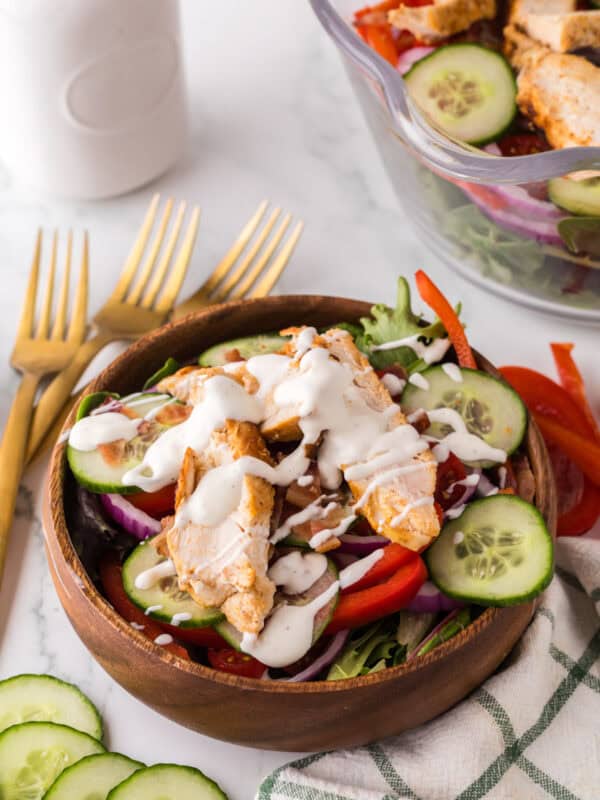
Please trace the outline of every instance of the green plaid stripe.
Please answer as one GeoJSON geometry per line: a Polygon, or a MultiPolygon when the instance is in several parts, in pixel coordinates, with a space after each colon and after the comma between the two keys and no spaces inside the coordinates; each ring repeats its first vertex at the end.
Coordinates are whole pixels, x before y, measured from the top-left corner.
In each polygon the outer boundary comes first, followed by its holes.
{"type": "Polygon", "coordinates": [[[405,798],[408,800],[420,800],[415,793],[400,776],[390,760],[385,753],[381,746],[374,744],[366,748],[383,778],[394,792],[394,798],[405,798]]]}

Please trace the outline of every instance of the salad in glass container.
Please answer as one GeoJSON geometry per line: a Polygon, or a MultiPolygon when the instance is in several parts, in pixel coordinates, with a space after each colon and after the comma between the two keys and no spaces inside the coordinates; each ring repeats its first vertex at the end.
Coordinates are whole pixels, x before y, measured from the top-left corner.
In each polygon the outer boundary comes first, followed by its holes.
{"type": "Polygon", "coordinates": [[[317,14],[344,54],[354,86],[386,166],[409,215],[427,234],[427,242],[457,269],[479,277],[485,285],[543,310],[558,310],[586,320],[600,320],[600,174],[600,128],[600,10],[594,2],[583,3],[570,0],[390,0],[362,8],[355,4],[336,2],[363,43],[351,40],[328,0],[312,0],[317,14]],[[377,65],[363,48],[365,44],[386,63],[377,65]],[[403,158],[399,144],[404,145],[415,159],[403,158]]]}
{"type": "Polygon", "coordinates": [[[343,322],[324,330],[301,326],[221,343],[202,353],[195,364],[181,365],[171,359],[133,395],[94,394],[84,398],[68,438],[67,458],[78,489],[70,523],[78,549],[94,548],[100,568],[94,577],[111,604],[130,624],[167,649],[221,671],[270,681],[338,680],[374,672],[423,655],[470,624],[486,607],[525,603],[546,588],[553,574],[553,539],[533,502],[536,486],[523,443],[529,417],[521,398],[507,383],[478,368],[457,313],[423,272],[416,275],[420,295],[438,316],[430,325],[412,312],[407,280],[400,278],[396,308],[378,305],[359,324],[343,322]]]}

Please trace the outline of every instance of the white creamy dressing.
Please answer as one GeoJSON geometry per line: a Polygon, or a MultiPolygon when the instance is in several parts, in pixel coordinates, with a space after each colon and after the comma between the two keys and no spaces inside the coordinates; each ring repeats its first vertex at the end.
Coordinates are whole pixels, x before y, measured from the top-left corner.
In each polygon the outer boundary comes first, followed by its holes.
{"type": "Polygon", "coordinates": [[[288,595],[300,594],[308,590],[327,570],[328,562],[326,556],[316,553],[302,554],[298,549],[279,558],[268,571],[268,577],[288,595]]]}
{"type": "Polygon", "coordinates": [[[408,381],[413,385],[425,391],[429,389],[430,385],[426,378],[422,375],[417,372],[410,375],[408,381]]]}
{"type": "Polygon", "coordinates": [[[458,518],[462,514],[466,507],[466,504],[464,504],[453,508],[449,509],[444,512],[445,517],[452,520],[458,518]]]}
{"type": "Polygon", "coordinates": [[[297,485],[303,488],[310,486],[314,481],[314,477],[309,474],[300,476],[297,480],[297,485]]]}
{"type": "Polygon", "coordinates": [[[287,604],[277,607],[267,620],[260,634],[242,634],[241,650],[257,659],[269,667],[282,667],[295,662],[307,653],[312,644],[315,615],[338,593],[339,584],[336,580],[331,586],[308,604],[296,606],[287,604]]]}
{"type": "Polygon", "coordinates": [[[454,482],[449,485],[446,491],[448,495],[451,494],[452,490],[457,486],[470,487],[477,486],[480,480],[480,475],[476,473],[472,473],[474,474],[467,475],[464,479],[458,480],[454,482]]]}
{"type": "Polygon", "coordinates": [[[411,510],[419,507],[430,506],[434,505],[434,498],[431,496],[424,496],[414,501],[407,503],[402,512],[393,518],[391,522],[392,527],[397,527],[407,517],[411,510]]]}
{"type": "Polygon", "coordinates": [[[169,558],[152,567],[139,573],[136,577],[134,583],[136,589],[143,590],[148,590],[153,588],[162,578],[174,576],[177,574],[174,564],[169,558]]]}
{"type": "Polygon", "coordinates": [[[160,646],[166,646],[170,644],[174,641],[173,637],[169,634],[164,633],[159,635],[154,639],[154,643],[160,646]]]}
{"type": "Polygon", "coordinates": [[[420,340],[420,334],[415,335],[373,346],[370,351],[384,351],[394,349],[401,347],[408,347],[413,350],[418,357],[428,364],[440,361],[450,347],[450,341],[446,338],[434,338],[430,344],[426,344],[420,340]]]}
{"type": "Polygon", "coordinates": [[[270,539],[271,544],[275,544],[288,536],[294,527],[309,521],[324,518],[333,510],[338,507],[339,503],[331,502],[324,506],[324,502],[330,498],[330,495],[322,495],[315,500],[303,509],[287,518],[275,531],[270,539]]]}
{"type": "Polygon", "coordinates": [[[381,381],[392,397],[400,395],[406,386],[406,381],[391,373],[385,373],[381,379],[381,381]]]}
{"type": "Polygon", "coordinates": [[[163,606],[162,604],[155,604],[157,605],[152,605],[147,607],[145,611],[145,615],[149,615],[155,612],[162,610],[163,606]]]}
{"type": "Polygon", "coordinates": [[[357,518],[353,513],[345,517],[336,527],[324,529],[314,534],[309,541],[309,545],[312,549],[316,549],[330,539],[336,537],[343,535],[357,518]]]}
{"type": "Polygon", "coordinates": [[[478,436],[469,432],[463,419],[457,411],[449,408],[440,408],[427,411],[430,422],[437,422],[451,426],[455,430],[443,438],[440,443],[433,450],[434,455],[440,463],[447,459],[449,451],[453,452],[462,462],[483,461],[505,462],[507,457],[506,451],[492,447],[478,436]]]}
{"type": "Polygon", "coordinates": [[[76,422],[69,435],[69,444],[75,449],[86,452],[93,451],[100,445],[122,440],[129,441],[135,438],[139,427],[143,420],[142,418],[132,419],[118,412],[107,412],[99,415],[85,417],[76,422]]]}
{"type": "Polygon", "coordinates": [[[437,596],[439,593],[439,591],[435,585],[430,581],[426,581],[419,590],[418,595],[422,597],[424,596],[428,597],[437,596]]]}
{"type": "Polygon", "coordinates": [[[349,565],[340,571],[338,580],[341,589],[345,589],[361,580],[371,569],[384,555],[384,547],[381,547],[364,557],[349,565]]]}
{"type": "Polygon", "coordinates": [[[145,630],[146,626],[135,622],[136,621],[132,621],[128,624],[135,630],[140,631],[145,630]]]}
{"type": "Polygon", "coordinates": [[[450,362],[442,364],[442,369],[449,378],[453,381],[457,383],[462,383],[463,381],[462,374],[459,366],[453,363],[450,362]]]}
{"type": "Polygon", "coordinates": [[[501,489],[506,488],[507,476],[507,471],[506,467],[502,466],[498,468],[499,485],[501,489]]]}
{"type": "Polygon", "coordinates": [[[456,531],[453,536],[453,540],[452,540],[454,545],[457,545],[463,542],[465,537],[464,538],[464,533],[461,531],[456,531]]]}
{"type": "Polygon", "coordinates": [[[170,622],[171,625],[177,627],[182,623],[188,621],[192,619],[192,614],[189,612],[180,612],[173,615],[170,622]]]}

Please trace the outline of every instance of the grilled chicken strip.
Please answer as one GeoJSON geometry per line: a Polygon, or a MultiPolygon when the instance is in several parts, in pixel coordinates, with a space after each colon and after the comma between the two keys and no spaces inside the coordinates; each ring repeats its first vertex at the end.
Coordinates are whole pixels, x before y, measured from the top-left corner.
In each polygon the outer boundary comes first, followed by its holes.
{"type": "Polygon", "coordinates": [[[409,30],[417,39],[426,44],[433,44],[448,37],[467,29],[476,21],[486,19],[493,19],[496,14],[496,0],[434,0],[433,4],[420,7],[410,7],[401,4],[399,8],[389,12],[388,19],[393,26],[401,30],[409,30]]]}
{"type": "Polygon", "coordinates": [[[243,633],[259,633],[263,626],[265,618],[272,609],[275,586],[267,576],[269,548],[270,519],[273,507],[273,488],[262,478],[250,475],[243,476],[242,492],[239,505],[227,518],[214,527],[189,522],[179,523],[177,518],[206,472],[248,455],[270,463],[270,456],[256,427],[253,423],[227,421],[224,428],[213,433],[206,449],[199,454],[187,449],[177,488],[175,521],[167,535],[169,554],[174,563],[181,588],[189,593],[200,606],[221,608],[230,623],[243,633]]]}

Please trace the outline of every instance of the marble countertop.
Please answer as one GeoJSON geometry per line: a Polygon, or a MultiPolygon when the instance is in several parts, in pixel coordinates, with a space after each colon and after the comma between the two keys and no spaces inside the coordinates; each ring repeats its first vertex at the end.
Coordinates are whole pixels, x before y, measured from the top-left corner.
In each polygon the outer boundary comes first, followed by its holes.
{"type": "MultiPolygon", "coordinates": [[[[183,293],[200,283],[264,196],[304,219],[307,227],[293,260],[278,286],[279,293],[311,292],[338,294],[378,301],[391,300],[397,274],[424,267],[453,300],[462,299],[472,343],[495,362],[529,365],[553,373],[549,340],[573,341],[591,393],[600,396],[600,371],[596,370],[598,331],[538,315],[488,295],[454,275],[426,250],[399,208],[335,52],[306,4],[263,0],[260,5],[229,0],[209,5],[182,0],[192,130],[189,151],[175,168],[148,188],[104,203],[46,200],[13,184],[0,167],[0,277],[0,419],[4,420],[17,379],[7,364],[27,275],[36,227],[89,230],[91,238],[91,311],[99,306],[114,282],[153,191],[158,191],[202,205],[202,229],[183,293]]],[[[110,747],[147,762],[172,760],[197,766],[219,781],[233,800],[251,800],[261,779],[291,755],[227,745],[185,730],[138,703],[109,678],[92,659],[73,632],[57,600],[46,565],[37,507],[43,465],[37,465],[25,478],[12,537],[6,579],[0,598],[0,678],[19,672],[51,672],[79,684],[100,708],[106,721],[110,747]]]]}

